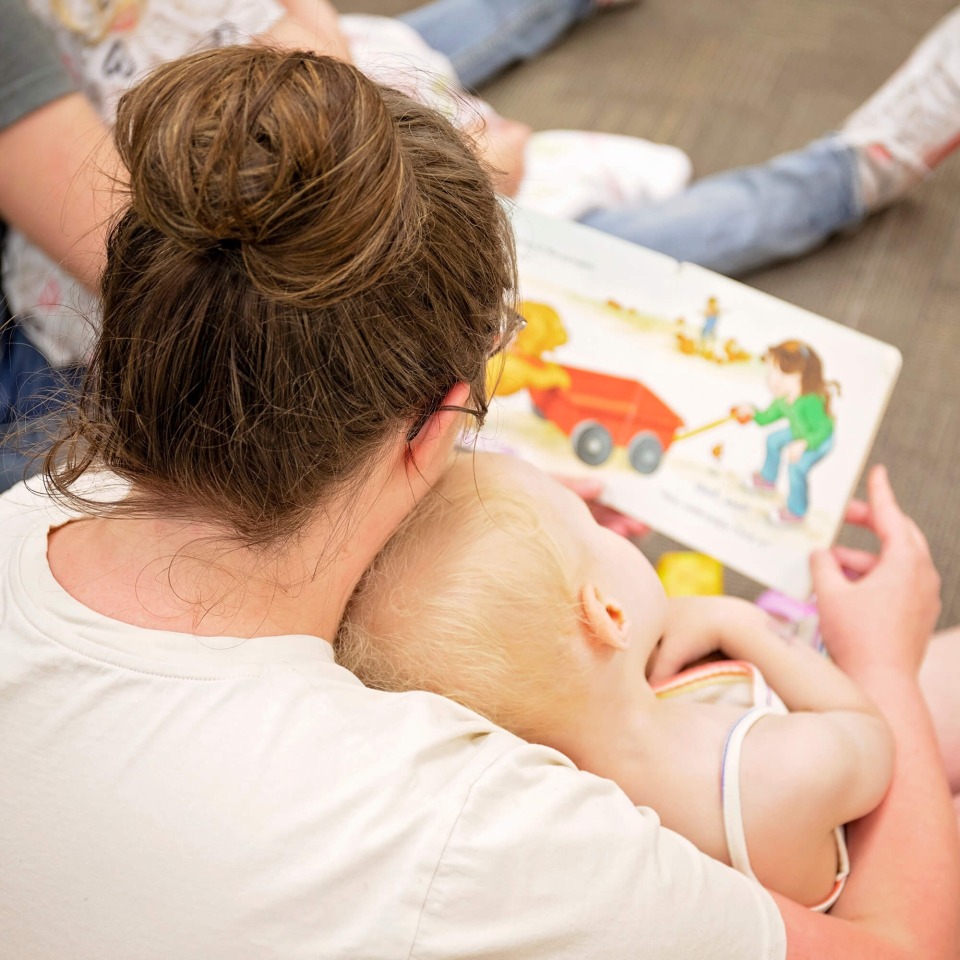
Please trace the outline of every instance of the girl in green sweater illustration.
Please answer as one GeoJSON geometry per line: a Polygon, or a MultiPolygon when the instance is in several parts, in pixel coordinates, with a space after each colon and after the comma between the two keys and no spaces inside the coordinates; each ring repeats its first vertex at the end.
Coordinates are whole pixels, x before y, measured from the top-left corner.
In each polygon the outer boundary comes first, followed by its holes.
{"type": "Polygon", "coordinates": [[[834,419],[831,409],[831,394],[840,390],[837,381],[824,381],[820,356],[808,345],[798,340],[789,340],[769,348],[764,358],[768,366],[767,383],[775,399],[765,410],[749,406],[737,409],[741,420],[751,419],[761,426],[785,419],[788,425],[767,434],[766,455],[762,469],[751,476],[753,487],[763,490],[775,490],[782,458],[786,457],[789,487],[786,505],[775,511],[772,518],[781,523],[801,523],[809,510],[808,475],[812,468],[831,451],[834,440],[834,419]]]}

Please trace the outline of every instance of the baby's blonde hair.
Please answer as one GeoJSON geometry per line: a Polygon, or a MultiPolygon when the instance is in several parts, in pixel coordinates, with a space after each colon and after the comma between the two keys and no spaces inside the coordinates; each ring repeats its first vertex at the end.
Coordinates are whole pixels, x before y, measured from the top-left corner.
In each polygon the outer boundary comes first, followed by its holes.
{"type": "Polygon", "coordinates": [[[448,696],[528,740],[541,740],[559,711],[570,709],[582,687],[573,637],[579,626],[579,601],[561,550],[542,525],[528,491],[495,483],[497,457],[480,456],[458,463],[393,536],[364,577],[350,603],[335,642],[338,660],[369,686],[390,691],[424,690],[448,696]]]}

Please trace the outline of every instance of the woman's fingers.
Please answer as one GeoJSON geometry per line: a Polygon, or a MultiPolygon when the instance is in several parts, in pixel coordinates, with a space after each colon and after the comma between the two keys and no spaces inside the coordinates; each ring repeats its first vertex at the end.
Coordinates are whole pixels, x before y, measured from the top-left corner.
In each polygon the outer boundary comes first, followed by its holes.
{"type": "Polygon", "coordinates": [[[841,568],[847,573],[859,577],[863,576],[873,570],[878,561],[877,555],[869,551],[838,545],[832,549],[833,556],[841,568]]]}
{"type": "Polygon", "coordinates": [[[868,498],[873,528],[884,547],[901,542],[908,536],[907,531],[908,520],[901,510],[897,502],[885,467],[878,465],[871,469],[868,478],[868,498]]]}
{"type": "Polygon", "coordinates": [[[818,603],[822,603],[823,599],[829,594],[848,585],[847,579],[844,575],[839,561],[832,550],[818,550],[811,553],[810,562],[814,590],[818,603]]]}
{"type": "Polygon", "coordinates": [[[588,478],[554,475],[554,479],[575,493],[583,499],[588,502],[596,500],[603,493],[603,486],[602,481],[588,478]]]}
{"type": "Polygon", "coordinates": [[[902,512],[897,502],[885,467],[877,464],[869,471],[867,485],[868,501],[852,500],[848,506],[845,517],[846,523],[867,528],[873,531],[883,543],[906,535],[907,524],[911,522],[902,512]]]}
{"type": "Polygon", "coordinates": [[[871,527],[871,519],[869,506],[865,501],[857,500],[852,500],[848,506],[845,516],[845,522],[850,525],[871,527]]]}
{"type": "Polygon", "coordinates": [[[649,532],[649,528],[639,521],[597,501],[603,491],[602,481],[585,478],[554,475],[555,479],[582,498],[588,505],[597,523],[627,538],[640,537],[649,532]]]}
{"type": "Polygon", "coordinates": [[[597,523],[627,538],[638,537],[642,536],[649,532],[649,528],[637,520],[596,501],[588,501],[588,505],[597,523]]]}
{"type": "Polygon", "coordinates": [[[929,557],[930,553],[929,543],[919,526],[913,519],[908,517],[907,520],[907,529],[915,548],[919,550],[924,556],[929,557]]]}

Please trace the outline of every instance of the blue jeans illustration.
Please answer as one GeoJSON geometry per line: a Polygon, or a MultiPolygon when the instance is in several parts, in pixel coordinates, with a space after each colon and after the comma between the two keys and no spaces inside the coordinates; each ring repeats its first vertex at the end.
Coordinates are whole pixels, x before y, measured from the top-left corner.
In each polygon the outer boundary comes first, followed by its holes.
{"type": "MultiPolygon", "coordinates": [[[[789,464],[787,470],[789,485],[786,508],[797,517],[805,516],[809,508],[808,476],[811,469],[833,449],[834,439],[832,434],[815,450],[807,449],[797,461],[789,464]]],[[[767,452],[761,475],[766,481],[775,484],[779,473],[783,449],[795,439],[790,428],[786,427],[768,434],[766,442],[767,452]]]]}
{"type": "MultiPolygon", "coordinates": [[[[819,246],[834,233],[858,225],[865,216],[854,152],[841,139],[831,135],[764,163],[708,176],[674,197],[652,205],[630,205],[592,211],[580,219],[588,225],[684,261],[690,261],[727,275],[738,275],[783,259],[797,257],[819,246]]],[[[547,48],[572,26],[590,16],[597,9],[591,0],[436,0],[401,17],[422,35],[429,45],[449,56],[465,86],[481,83],[516,61],[528,59],[547,48]]]]}

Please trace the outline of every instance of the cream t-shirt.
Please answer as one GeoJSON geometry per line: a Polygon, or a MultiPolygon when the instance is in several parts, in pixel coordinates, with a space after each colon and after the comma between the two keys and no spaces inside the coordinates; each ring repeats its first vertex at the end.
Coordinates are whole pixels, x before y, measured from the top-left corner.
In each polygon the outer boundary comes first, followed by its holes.
{"type": "Polygon", "coordinates": [[[215,640],[133,627],[101,617],[71,598],[55,581],[46,559],[47,532],[67,515],[21,485],[0,497],[0,958],[14,960],[423,960],[470,957],[487,960],[778,959],[785,957],[785,928],[772,900],[757,884],[703,855],[645,809],[637,810],[614,784],[579,771],[559,753],[523,742],[449,700],[423,693],[389,694],[368,690],[335,663],[328,643],[310,636],[215,640]]]}

